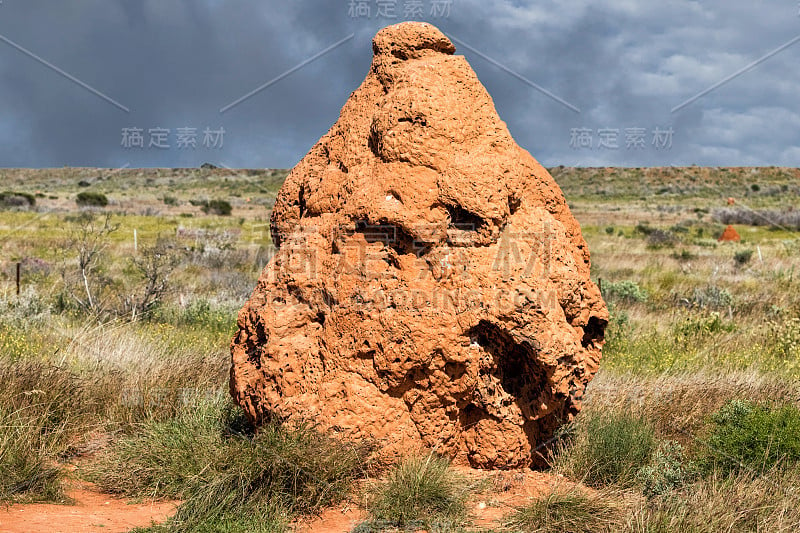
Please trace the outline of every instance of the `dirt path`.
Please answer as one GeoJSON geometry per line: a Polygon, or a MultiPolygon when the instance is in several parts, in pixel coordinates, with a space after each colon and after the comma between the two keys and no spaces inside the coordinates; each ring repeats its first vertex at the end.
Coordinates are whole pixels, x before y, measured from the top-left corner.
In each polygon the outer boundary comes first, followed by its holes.
{"type": "Polygon", "coordinates": [[[74,482],[74,486],[67,490],[67,494],[75,501],[75,505],[37,504],[12,505],[0,508],[0,533],[122,533],[136,527],[148,526],[153,522],[162,522],[174,513],[177,502],[132,503],[98,492],[90,483],[74,482]]]}

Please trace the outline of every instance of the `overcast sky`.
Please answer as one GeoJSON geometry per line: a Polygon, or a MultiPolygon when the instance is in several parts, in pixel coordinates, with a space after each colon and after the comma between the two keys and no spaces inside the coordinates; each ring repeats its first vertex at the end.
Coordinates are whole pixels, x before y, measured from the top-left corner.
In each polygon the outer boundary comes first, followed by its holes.
{"type": "Polygon", "coordinates": [[[352,90],[365,78],[371,59],[370,38],[383,26],[409,19],[431,21],[456,42],[457,54],[464,54],[494,99],[498,111],[519,144],[546,165],[773,165],[800,166],[800,7],[797,0],[762,1],[586,0],[521,2],[509,0],[258,0],[1,0],[0,9],[0,167],[119,166],[197,166],[206,161],[233,167],[292,167],[329,128],[352,90]],[[281,76],[278,80],[231,107],[239,99],[281,76]],[[139,129],[144,147],[135,146],[139,129]]]}

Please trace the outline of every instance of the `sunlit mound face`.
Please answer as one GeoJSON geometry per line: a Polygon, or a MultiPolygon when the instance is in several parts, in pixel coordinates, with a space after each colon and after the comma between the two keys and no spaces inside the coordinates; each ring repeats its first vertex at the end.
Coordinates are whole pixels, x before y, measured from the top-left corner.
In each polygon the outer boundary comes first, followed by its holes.
{"type": "Polygon", "coordinates": [[[366,80],[345,104],[339,120],[289,175],[272,214],[273,240],[280,246],[239,317],[239,331],[232,344],[231,393],[256,423],[273,416],[290,420],[311,420],[353,438],[377,441],[385,453],[397,453],[415,445],[426,446],[481,467],[504,468],[530,464],[556,428],[579,411],[584,388],[598,368],[608,313],[595,285],[589,279],[589,256],[578,226],[550,175],[514,142],[470,67],[440,32],[428,24],[406,23],[383,29],[374,40],[375,59],[366,80]]]}

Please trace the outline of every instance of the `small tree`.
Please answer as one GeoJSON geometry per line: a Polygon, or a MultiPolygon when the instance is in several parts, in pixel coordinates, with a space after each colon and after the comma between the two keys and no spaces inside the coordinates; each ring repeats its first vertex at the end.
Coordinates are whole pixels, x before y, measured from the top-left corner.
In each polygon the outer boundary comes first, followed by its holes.
{"type": "Polygon", "coordinates": [[[110,300],[108,292],[113,282],[104,275],[101,262],[102,254],[109,245],[109,237],[119,226],[111,223],[111,215],[107,214],[101,219],[88,212],[77,216],[78,227],[71,231],[63,247],[63,252],[61,273],[66,293],[79,309],[91,314],[100,315],[104,314],[109,310],[110,300]]]}
{"type": "Polygon", "coordinates": [[[154,245],[146,247],[141,251],[140,255],[132,259],[132,264],[142,283],[135,294],[125,299],[124,304],[125,310],[130,313],[133,319],[143,316],[159,304],[168,291],[170,276],[183,259],[183,252],[173,240],[159,238],[154,245]]]}

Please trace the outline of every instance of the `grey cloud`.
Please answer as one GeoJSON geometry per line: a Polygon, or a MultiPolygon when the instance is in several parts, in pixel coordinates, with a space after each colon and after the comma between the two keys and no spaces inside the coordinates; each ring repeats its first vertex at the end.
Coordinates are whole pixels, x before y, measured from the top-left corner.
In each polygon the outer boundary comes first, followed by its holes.
{"type": "MultiPolygon", "coordinates": [[[[398,0],[398,18],[353,18],[348,15],[348,0],[287,2],[243,0],[5,0],[0,6],[0,33],[132,109],[125,113],[7,45],[0,42],[0,107],[0,166],[195,166],[205,161],[245,167],[286,167],[294,165],[338,117],[339,109],[366,74],[371,57],[370,38],[381,26],[401,21],[403,0],[398,0]],[[124,150],[119,143],[124,128],[224,128],[227,133],[222,150],[185,150],[171,149],[124,150]],[[223,114],[219,109],[352,33],[350,41],[223,114]]],[[[432,18],[428,13],[432,0],[424,0],[427,20],[581,109],[579,115],[467,50],[461,49],[495,100],[496,107],[519,143],[546,165],[740,165],[800,165],[800,132],[796,127],[800,81],[796,68],[800,42],[674,114],[670,109],[800,33],[800,20],[795,2],[693,2],[670,0],[658,3],[624,0],[525,3],[508,0],[454,0],[449,18],[432,18]],[[596,145],[598,128],[619,129],[619,149],[576,149],[569,144],[572,128],[591,128],[596,145]],[[645,149],[625,149],[624,128],[641,127],[649,131],[645,149]],[[675,133],[671,150],[658,150],[651,145],[652,129],[672,127],[675,133]]]]}

